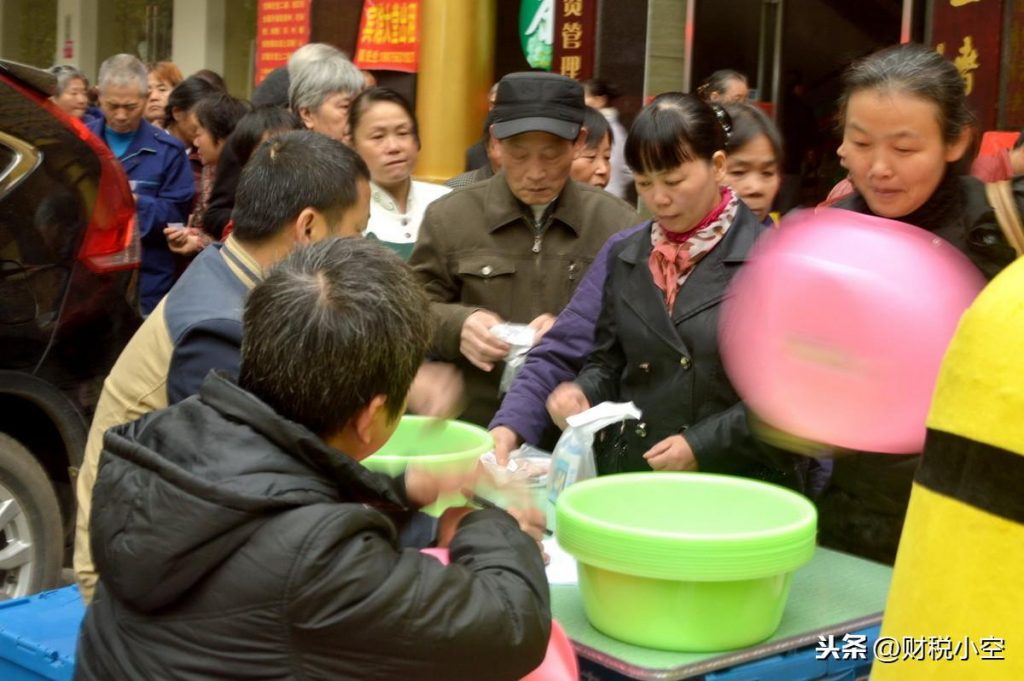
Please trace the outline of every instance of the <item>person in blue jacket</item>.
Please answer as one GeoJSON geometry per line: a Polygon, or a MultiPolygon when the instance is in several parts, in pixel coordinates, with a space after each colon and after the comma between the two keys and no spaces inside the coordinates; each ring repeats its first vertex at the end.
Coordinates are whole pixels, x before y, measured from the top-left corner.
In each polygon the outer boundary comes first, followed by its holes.
{"type": "Polygon", "coordinates": [[[127,54],[119,54],[105,60],[100,68],[98,82],[100,107],[105,117],[87,124],[90,130],[104,141],[121,163],[129,179],[137,207],[137,227],[142,246],[142,261],[140,285],[140,304],[143,315],[148,315],[173,284],[177,273],[176,256],[169,250],[164,232],[167,224],[186,223],[194,192],[194,183],[184,146],[174,137],[143,120],[148,88],[146,67],[135,57],[127,54]]]}

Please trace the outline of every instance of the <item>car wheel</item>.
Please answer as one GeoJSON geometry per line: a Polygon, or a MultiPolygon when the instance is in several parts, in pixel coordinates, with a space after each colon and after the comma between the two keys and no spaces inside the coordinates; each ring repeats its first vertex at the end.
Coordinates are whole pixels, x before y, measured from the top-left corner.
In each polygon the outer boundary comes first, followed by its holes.
{"type": "Polygon", "coordinates": [[[60,577],[63,557],[63,534],[59,504],[51,483],[44,470],[28,450],[16,440],[0,432],[0,600],[20,597],[57,586],[60,577]]]}

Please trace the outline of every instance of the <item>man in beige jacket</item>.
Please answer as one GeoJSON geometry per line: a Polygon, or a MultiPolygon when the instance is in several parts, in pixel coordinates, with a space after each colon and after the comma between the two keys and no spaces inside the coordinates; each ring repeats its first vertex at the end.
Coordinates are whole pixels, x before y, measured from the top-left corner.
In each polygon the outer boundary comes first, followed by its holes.
{"type": "Polygon", "coordinates": [[[369,173],[363,161],[343,144],[311,131],[283,133],[256,151],[241,175],[234,213],[234,231],[222,246],[209,247],[200,253],[182,277],[132,337],[106,379],[91,427],[77,482],[77,514],[74,560],[75,575],[84,599],[91,600],[97,578],[90,547],[89,521],[93,504],[92,493],[106,430],[177,402],[197,392],[211,368],[237,373],[240,357],[242,308],[250,290],[262,279],[264,270],[290,253],[295,247],[331,236],[352,236],[362,234],[369,217],[369,173]]]}

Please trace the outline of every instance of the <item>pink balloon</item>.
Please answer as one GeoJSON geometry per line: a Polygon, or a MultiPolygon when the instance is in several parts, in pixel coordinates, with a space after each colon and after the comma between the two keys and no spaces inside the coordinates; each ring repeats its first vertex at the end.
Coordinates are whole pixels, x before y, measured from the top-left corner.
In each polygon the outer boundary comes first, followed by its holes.
{"type": "Polygon", "coordinates": [[[755,413],[773,427],[800,437],[850,449],[890,453],[911,453],[923,450],[927,414],[941,361],[960,317],[986,283],[972,263],[949,243],[926,231],[900,222],[834,209],[799,214],[759,241],[752,258],[734,280],[722,312],[719,333],[724,366],[738,393],[755,413]]]}

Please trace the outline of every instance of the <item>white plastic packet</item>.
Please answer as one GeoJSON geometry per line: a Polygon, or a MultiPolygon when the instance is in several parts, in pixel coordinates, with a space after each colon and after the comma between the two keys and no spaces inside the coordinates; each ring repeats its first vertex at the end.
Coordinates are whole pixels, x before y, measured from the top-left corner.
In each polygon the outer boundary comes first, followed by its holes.
{"type": "Polygon", "coordinates": [[[489,452],[480,457],[480,462],[489,474],[494,488],[492,492],[495,497],[502,500],[503,505],[523,508],[528,506],[542,509],[546,508],[546,491],[551,462],[551,454],[527,444],[510,452],[507,464],[503,465],[499,464],[493,452],[489,452]]]}
{"type": "Polygon", "coordinates": [[[568,426],[556,444],[552,457],[551,472],[548,478],[548,499],[553,506],[559,494],[568,486],[576,482],[597,476],[592,444],[596,433],[607,426],[629,419],[641,420],[642,416],[641,412],[633,402],[619,403],[603,402],[585,411],[566,419],[568,426]]]}
{"type": "Polygon", "coordinates": [[[510,452],[507,464],[503,466],[499,464],[493,451],[486,453],[480,457],[480,461],[490,474],[496,484],[503,485],[512,482],[520,482],[532,486],[546,486],[551,464],[551,454],[527,443],[510,452]]]}
{"type": "Polygon", "coordinates": [[[505,364],[499,386],[499,395],[507,393],[515,377],[524,363],[527,354],[534,343],[536,330],[525,324],[501,323],[490,328],[491,333],[512,347],[504,358],[505,364]]]}

